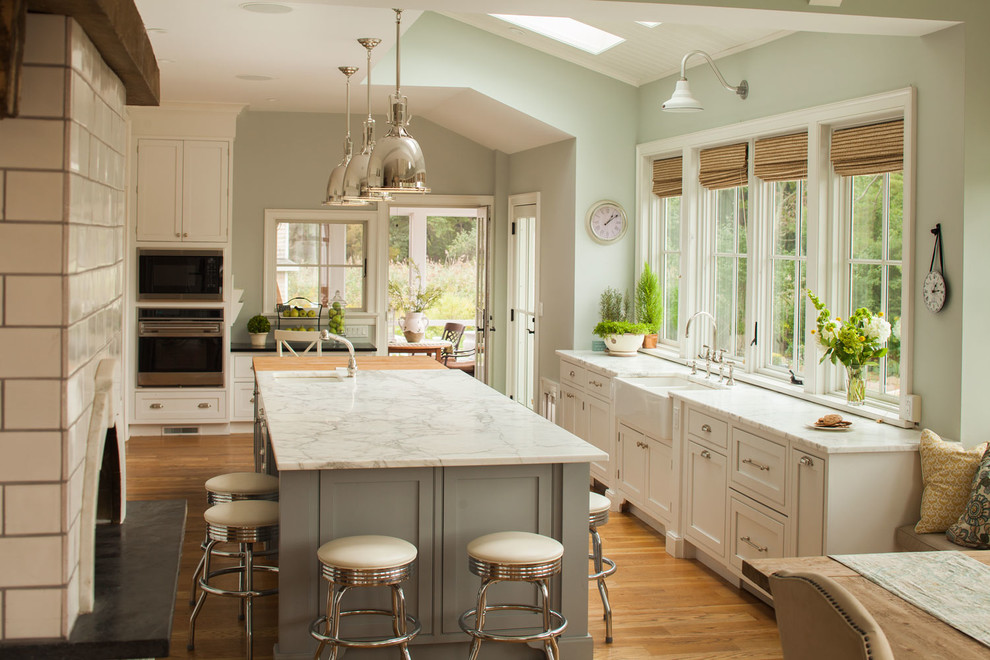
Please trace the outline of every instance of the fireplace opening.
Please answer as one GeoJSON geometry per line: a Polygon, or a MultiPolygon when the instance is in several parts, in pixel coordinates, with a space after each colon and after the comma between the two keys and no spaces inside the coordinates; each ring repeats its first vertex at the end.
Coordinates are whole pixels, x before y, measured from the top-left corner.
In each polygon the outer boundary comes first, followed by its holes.
{"type": "Polygon", "coordinates": [[[116,427],[107,428],[97,490],[96,519],[96,524],[120,523],[122,519],[121,475],[119,450],[116,427]]]}

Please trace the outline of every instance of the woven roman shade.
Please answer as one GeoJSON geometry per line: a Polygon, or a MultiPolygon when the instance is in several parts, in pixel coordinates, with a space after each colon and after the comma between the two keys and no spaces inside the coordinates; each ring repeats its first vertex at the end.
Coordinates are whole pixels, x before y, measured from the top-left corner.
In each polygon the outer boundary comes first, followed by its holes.
{"type": "Polygon", "coordinates": [[[700,165],[699,180],[702,186],[708,189],[720,189],[748,185],[748,144],[746,142],[701,150],[700,155],[700,165]]]}
{"type": "Polygon", "coordinates": [[[903,170],[904,120],[893,121],[833,131],[831,142],[831,162],[837,174],[844,176],[884,173],[903,170]]]}
{"type": "Polygon", "coordinates": [[[756,140],[754,148],[754,172],[757,177],[768,182],[795,180],[807,178],[807,164],[808,136],[807,132],[756,140]]]}
{"type": "Polygon", "coordinates": [[[659,198],[677,197],[682,195],[682,157],[677,157],[653,161],[653,183],[652,192],[659,198]]]}

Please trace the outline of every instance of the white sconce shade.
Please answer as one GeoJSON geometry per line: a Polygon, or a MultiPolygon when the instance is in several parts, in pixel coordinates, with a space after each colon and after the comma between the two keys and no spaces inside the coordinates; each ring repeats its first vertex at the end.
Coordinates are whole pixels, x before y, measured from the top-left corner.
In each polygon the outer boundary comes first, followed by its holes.
{"type": "Polygon", "coordinates": [[[689,87],[689,82],[685,79],[681,79],[676,82],[675,89],[670,99],[662,104],[661,109],[668,112],[691,112],[702,111],[703,107],[700,101],[694,97],[689,87]]]}

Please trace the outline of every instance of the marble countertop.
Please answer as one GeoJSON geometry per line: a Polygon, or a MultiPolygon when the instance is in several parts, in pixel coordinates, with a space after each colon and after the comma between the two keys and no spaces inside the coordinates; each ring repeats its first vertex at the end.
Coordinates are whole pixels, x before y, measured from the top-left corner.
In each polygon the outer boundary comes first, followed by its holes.
{"type": "Polygon", "coordinates": [[[359,371],[354,379],[332,380],[326,372],[271,371],[256,374],[265,407],[275,459],[279,470],[304,470],[497,465],[587,462],[607,458],[605,453],[466,374],[456,371],[411,370],[407,371],[359,371]]]}
{"type": "MultiPolygon", "coordinates": [[[[783,437],[799,447],[825,453],[856,453],[910,451],[917,450],[920,442],[920,431],[882,424],[868,418],[849,415],[829,407],[738,381],[732,388],[673,390],[670,395],[713,413],[783,437]],[[833,431],[811,428],[807,426],[827,413],[837,413],[853,423],[849,430],[833,431]]],[[[674,362],[644,354],[629,358],[609,356],[599,352],[557,350],[558,355],[602,370],[614,377],[632,377],[690,373],[689,368],[674,362]]],[[[690,379],[703,384],[705,376],[701,374],[690,379]]]]}

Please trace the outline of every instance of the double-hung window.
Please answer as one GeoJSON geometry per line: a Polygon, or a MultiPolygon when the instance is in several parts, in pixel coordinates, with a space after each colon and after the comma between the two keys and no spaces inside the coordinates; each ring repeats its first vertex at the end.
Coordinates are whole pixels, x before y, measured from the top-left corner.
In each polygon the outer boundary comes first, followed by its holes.
{"type": "Polygon", "coordinates": [[[841,202],[839,212],[843,232],[841,305],[847,315],[863,306],[875,313],[882,312],[893,328],[887,344],[888,354],[876,363],[867,366],[867,395],[883,401],[897,402],[901,392],[901,315],[903,288],[902,263],[904,204],[903,159],[903,120],[834,131],[832,138],[831,160],[837,176],[841,202]]]}
{"type": "Polygon", "coordinates": [[[678,339],[678,312],[681,272],[681,210],[682,188],[682,156],[653,161],[653,195],[657,198],[654,202],[653,222],[651,232],[651,252],[647,257],[659,278],[662,297],[662,322],[657,339],[664,344],[674,344],[678,339]]]}
{"type": "Polygon", "coordinates": [[[702,262],[707,267],[708,296],[717,326],[716,345],[710,347],[712,352],[726,350],[728,356],[739,362],[745,361],[747,343],[745,339],[747,322],[749,247],[749,229],[748,142],[701,150],[699,180],[704,189],[703,220],[709,238],[705,256],[702,262]]]}

